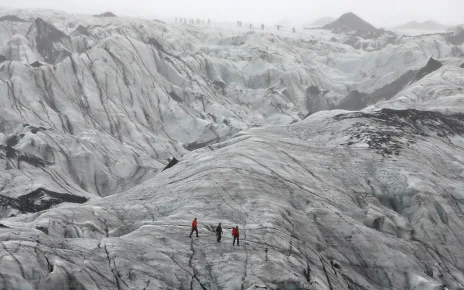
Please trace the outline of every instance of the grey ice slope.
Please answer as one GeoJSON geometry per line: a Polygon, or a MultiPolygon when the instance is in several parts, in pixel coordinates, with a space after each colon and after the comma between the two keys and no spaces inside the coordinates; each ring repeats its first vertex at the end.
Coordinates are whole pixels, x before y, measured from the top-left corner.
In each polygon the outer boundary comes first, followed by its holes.
{"type": "Polygon", "coordinates": [[[464,180],[464,114],[462,89],[463,69],[443,67],[383,105],[383,109],[370,108],[360,112],[333,111],[317,113],[300,122],[291,125],[252,129],[241,133],[226,141],[185,155],[180,162],[139,186],[128,191],[82,205],[62,205],[47,211],[3,220],[0,237],[6,257],[0,261],[0,281],[5,289],[138,289],[388,289],[462,289],[464,285],[464,180]],[[230,226],[241,226],[242,242],[239,248],[230,245],[230,226]],[[194,215],[200,220],[200,238],[188,239],[189,225],[194,215]],[[217,245],[213,232],[218,222],[223,222],[226,232],[222,245],[217,245]],[[444,92],[443,108],[435,103],[444,92]],[[398,101],[404,107],[398,110],[386,108],[399,106],[398,101]],[[421,92],[422,99],[414,99],[415,93],[421,92]],[[452,98],[454,111],[447,110],[452,98]]]}
{"type": "MultiPolygon", "coordinates": [[[[358,109],[389,99],[406,86],[418,71],[429,73],[427,63],[432,56],[443,63],[462,63],[462,44],[452,44],[442,35],[411,37],[384,36],[368,39],[320,30],[302,31],[298,33],[269,31],[245,31],[219,24],[194,26],[118,17],[99,17],[72,15],[54,11],[1,9],[0,14],[5,15],[0,22],[0,117],[0,194],[7,200],[16,200],[41,188],[63,195],[70,194],[83,198],[99,198],[124,191],[152,177],[166,166],[168,157],[182,157],[187,152],[224,140],[240,131],[251,127],[294,123],[317,111],[335,108],[358,109]]],[[[22,212],[14,203],[8,202],[0,206],[0,217],[16,215],[22,212]]]]}
{"type": "Polygon", "coordinates": [[[298,32],[246,31],[219,24],[197,27],[126,18],[75,16],[59,12],[0,9],[2,15],[15,15],[26,22],[10,17],[0,23],[0,111],[0,250],[0,289],[263,289],[460,289],[464,288],[463,145],[464,70],[454,64],[462,65],[462,43],[457,32],[452,44],[445,35],[362,38],[320,30],[298,32]],[[380,102],[358,112],[320,110],[335,108],[348,94],[372,95],[382,89],[380,102]],[[242,247],[233,249],[230,244],[230,227],[238,224],[242,229],[242,247]],[[200,221],[201,239],[187,239],[190,221],[196,215],[200,221]],[[227,228],[224,243],[218,246],[212,233],[219,221],[227,228]],[[165,170],[168,157],[175,157],[180,162],[165,170]],[[432,57],[444,65],[439,68],[426,65],[432,57]]]}

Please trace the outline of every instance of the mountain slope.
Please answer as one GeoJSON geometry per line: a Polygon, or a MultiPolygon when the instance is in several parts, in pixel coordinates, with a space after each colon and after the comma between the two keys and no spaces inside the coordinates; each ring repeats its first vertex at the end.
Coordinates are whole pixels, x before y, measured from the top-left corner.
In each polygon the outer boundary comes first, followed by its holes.
{"type": "MultiPolygon", "coordinates": [[[[0,68],[0,110],[1,122],[0,145],[4,153],[0,164],[2,189],[0,194],[15,199],[26,196],[40,188],[59,193],[94,199],[125,191],[150,178],[167,165],[169,157],[179,158],[190,151],[222,141],[242,130],[253,127],[296,122],[317,111],[334,108],[347,99],[369,96],[353,109],[359,109],[380,100],[387,100],[403,88],[411,73],[423,68],[430,57],[452,59],[460,56],[460,48],[451,44],[441,35],[390,40],[388,36],[366,40],[356,37],[361,46],[342,44],[352,38],[322,30],[303,31],[298,35],[286,32],[245,32],[238,35],[234,29],[226,26],[193,26],[119,17],[98,17],[73,15],[52,11],[2,10],[5,15],[15,15],[28,22],[0,21],[0,31],[4,36],[0,42],[0,55],[4,55],[0,68]]],[[[7,216],[19,214],[22,207],[11,208],[15,203],[7,202],[0,215],[7,216]]]]}
{"type": "Polygon", "coordinates": [[[408,29],[427,30],[435,30],[444,31],[451,26],[449,26],[430,20],[422,22],[412,21],[396,27],[398,29],[408,29]]]}
{"type": "Polygon", "coordinates": [[[0,243],[5,253],[0,261],[0,283],[2,289],[407,289],[460,289],[464,287],[463,213],[464,133],[464,70],[455,64],[461,65],[463,52],[458,33],[452,44],[448,34],[408,37],[370,31],[366,35],[316,29],[294,33],[286,31],[252,31],[222,24],[196,26],[128,18],[82,16],[53,11],[0,9],[0,15],[16,15],[27,22],[0,21],[0,97],[0,243]],[[241,246],[232,247],[230,232],[232,225],[241,227],[241,246]],[[324,110],[336,107],[348,99],[363,111],[324,110]],[[199,217],[200,238],[188,238],[192,218],[199,217]],[[222,244],[217,243],[213,231],[220,221],[225,231],[222,244]]]}
{"type": "Polygon", "coordinates": [[[210,289],[254,289],[265,286],[274,289],[344,289],[353,288],[376,289],[437,289],[441,284],[455,290],[462,286],[464,259],[462,247],[464,221],[462,215],[462,155],[455,154],[463,150],[463,115],[450,116],[425,111],[385,109],[371,113],[335,111],[318,113],[299,123],[244,132],[225,142],[188,154],[177,164],[146,183],[128,192],[78,206],[64,205],[43,213],[4,220],[4,228],[0,229],[3,245],[16,259],[2,259],[0,270],[7,290],[15,285],[29,285],[39,288],[62,285],[63,281],[84,289],[99,287],[105,289],[177,288],[210,289]],[[188,238],[189,223],[194,216],[200,219],[200,238],[188,238]],[[236,224],[241,228],[241,246],[233,248],[228,232],[236,224]],[[217,244],[212,231],[220,221],[227,231],[223,243],[217,244]],[[38,276],[21,275],[20,267],[26,273],[39,269],[38,276]]]}
{"type": "Polygon", "coordinates": [[[341,16],[336,20],[335,21],[324,26],[322,27],[325,29],[333,30],[337,30],[341,29],[345,27],[352,30],[357,31],[361,31],[376,32],[377,30],[378,29],[358,16],[351,12],[347,13],[346,13],[341,16]]]}

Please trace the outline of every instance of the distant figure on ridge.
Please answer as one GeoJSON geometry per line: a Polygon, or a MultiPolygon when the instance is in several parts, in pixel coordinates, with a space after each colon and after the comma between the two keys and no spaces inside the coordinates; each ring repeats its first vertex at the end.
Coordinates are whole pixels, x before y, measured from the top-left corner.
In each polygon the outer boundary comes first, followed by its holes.
{"type": "Polygon", "coordinates": [[[297,32],[296,31],[295,27],[294,29],[293,27],[293,33],[297,32]]]}
{"type": "Polygon", "coordinates": [[[217,242],[219,243],[221,241],[222,235],[223,232],[221,223],[220,222],[216,229],[217,242]]]}
{"type": "Polygon", "coordinates": [[[262,30],[264,30],[264,24],[262,24],[261,27],[262,30]]]}
{"type": "Polygon", "coordinates": [[[280,28],[280,25],[277,25],[277,29],[279,32],[280,28]]]}
{"type": "Polygon", "coordinates": [[[233,242],[233,246],[235,246],[235,241],[237,241],[237,246],[239,246],[239,228],[237,225],[236,227],[232,229],[232,236],[234,237],[233,242]]]}
{"type": "Polygon", "coordinates": [[[197,218],[194,218],[193,222],[192,223],[192,227],[190,235],[191,238],[193,233],[195,230],[196,234],[196,237],[200,237],[198,236],[197,223],[197,218]]]}
{"type": "Polygon", "coordinates": [[[252,29],[252,24],[250,22],[250,29],[252,29]]]}

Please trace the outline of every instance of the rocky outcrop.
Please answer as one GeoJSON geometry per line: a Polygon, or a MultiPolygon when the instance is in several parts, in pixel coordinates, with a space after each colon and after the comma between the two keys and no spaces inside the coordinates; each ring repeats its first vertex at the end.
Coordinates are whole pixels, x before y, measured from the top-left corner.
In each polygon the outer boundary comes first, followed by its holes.
{"type": "Polygon", "coordinates": [[[427,75],[437,70],[443,66],[441,62],[438,61],[433,58],[430,58],[426,65],[417,72],[413,80],[411,81],[415,82],[418,81],[427,75]]]}
{"type": "Polygon", "coordinates": [[[64,202],[73,203],[78,203],[80,204],[86,202],[88,198],[83,197],[65,193],[60,193],[54,192],[43,188],[39,188],[27,194],[23,195],[18,198],[13,198],[0,195],[0,207],[3,207],[2,211],[7,211],[18,210],[19,213],[33,213],[45,210],[64,202]]]}
{"type": "Polygon", "coordinates": [[[71,51],[71,41],[70,37],[52,25],[46,22],[40,18],[37,18],[34,24],[31,28],[29,34],[31,37],[35,37],[35,41],[37,49],[40,54],[43,58],[45,62],[51,64],[55,64],[60,62],[68,56],[72,55],[71,51]]]}
{"type": "Polygon", "coordinates": [[[367,94],[358,92],[359,91],[354,90],[349,93],[340,103],[337,107],[338,109],[351,110],[359,110],[365,107],[366,107],[367,99],[366,100],[367,94]]]}

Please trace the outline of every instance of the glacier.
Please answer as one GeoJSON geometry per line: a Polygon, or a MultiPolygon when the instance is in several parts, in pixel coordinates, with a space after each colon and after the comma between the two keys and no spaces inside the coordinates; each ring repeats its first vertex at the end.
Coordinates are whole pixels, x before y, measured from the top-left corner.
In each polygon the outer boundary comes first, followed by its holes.
{"type": "Polygon", "coordinates": [[[456,33],[408,36],[379,30],[377,36],[364,38],[341,29],[253,30],[220,23],[193,25],[123,17],[97,17],[46,10],[0,9],[0,158],[0,289],[464,289],[464,69],[463,44],[456,33]],[[230,231],[237,224],[241,229],[241,247],[232,247],[230,231]],[[198,217],[200,238],[188,238],[193,217],[198,217]],[[226,233],[221,244],[217,244],[213,231],[220,221],[226,233]]]}

